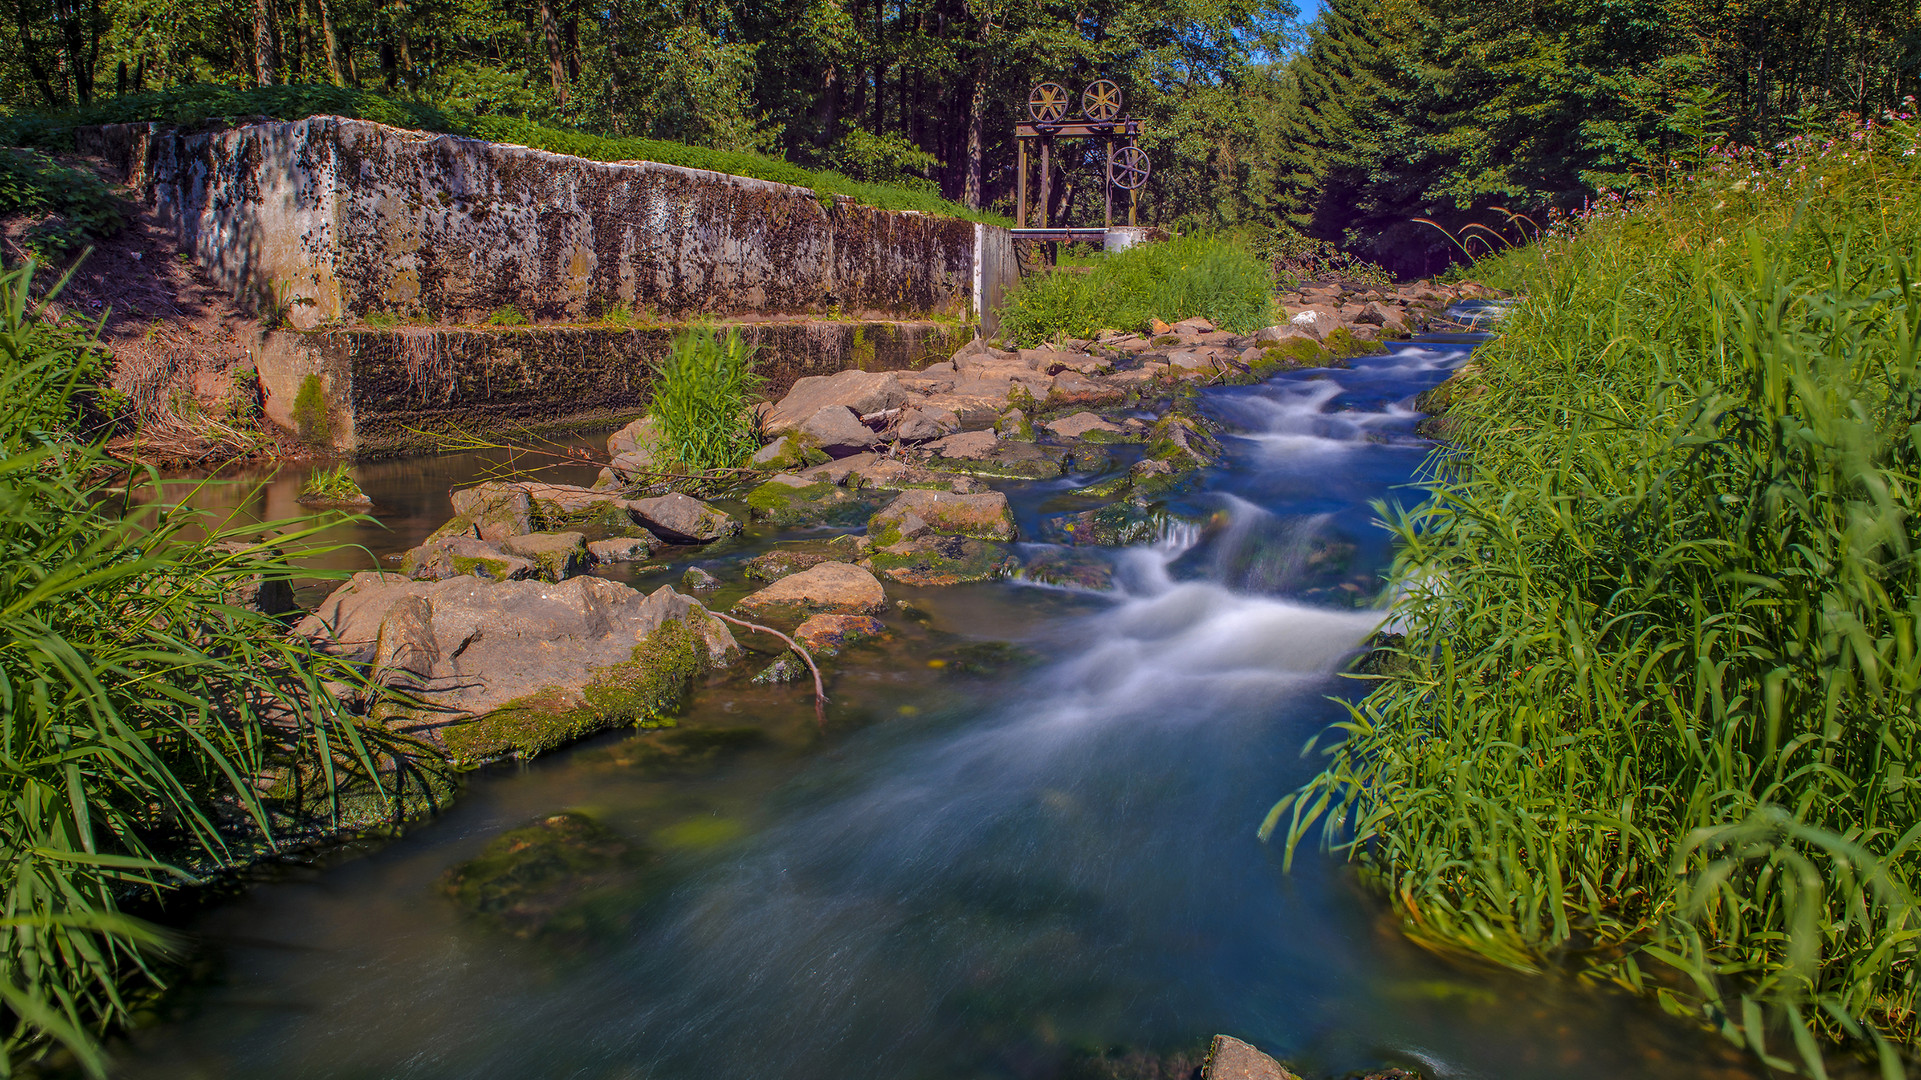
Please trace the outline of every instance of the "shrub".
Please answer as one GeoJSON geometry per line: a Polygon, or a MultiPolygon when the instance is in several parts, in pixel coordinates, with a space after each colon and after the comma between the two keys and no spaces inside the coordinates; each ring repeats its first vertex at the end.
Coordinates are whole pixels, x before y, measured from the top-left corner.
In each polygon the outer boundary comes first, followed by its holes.
{"type": "Polygon", "coordinates": [[[1061,337],[1090,338],[1103,329],[1147,331],[1155,318],[1170,322],[1199,315],[1231,331],[1250,332],[1273,322],[1273,282],[1267,267],[1243,245],[1221,237],[1194,236],[1140,245],[1112,255],[1097,255],[1086,273],[1060,271],[1027,279],[1013,294],[1001,313],[1003,333],[1013,340],[1030,345],[1061,337]]]}
{"type": "Polygon", "coordinates": [[[680,465],[695,469],[734,467],[743,464],[759,445],[750,405],[763,379],[753,372],[752,350],[732,328],[721,339],[710,326],[694,326],[676,335],[654,378],[650,410],[669,453],[680,465]]]}
{"type": "Polygon", "coordinates": [[[528,320],[515,305],[509,304],[502,307],[491,313],[487,320],[488,325],[503,326],[519,326],[526,325],[528,320]]]}
{"type": "Polygon", "coordinates": [[[1340,727],[1324,771],[1276,809],[1267,829],[1286,821],[1290,848],[1320,820],[1330,843],[1364,863],[1421,940],[1532,971],[1555,967],[1612,980],[1718,1029],[1779,1069],[1785,1053],[1821,1076],[1821,1039],[1848,1044],[1898,1078],[1917,1047],[1921,884],[1921,652],[1915,645],[1921,590],[1921,261],[1912,240],[1921,230],[1921,130],[1899,123],[1826,149],[1797,147],[1782,161],[1735,157],[1629,207],[1617,200],[1482,269],[1527,296],[1480,354],[1477,393],[1458,395],[1450,413],[1466,452],[1434,458],[1427,503],[1388,515],[1401,546],[1394,587],[1405,675],[1380,682],[1340,727]]]}
{"type": "MultiPolygon", "coordinates": [[[[58,1042],[90,1073],[105,1075],[95,1035],[126,1015],[132,986],[151,979],[166,940],[158,930],[120,912],[123,897],[161,893],[192,877],[230,863],[251,845],[271,840],[274,817],[291,809],[268,803],[257,782],[275,768],[313,775],[325,799],[350,769],[372,778],[381,746],[342,708],[331,687],[363,685],[354,669],[287,637],[278,620],[235,599],[263,580],[287,581],[294,567],[253,535],[284,525],[250,526],[244,537],[184,503],[168,503],[155,475],[129,472],[93,441],[77,440],[45,417],[72,413],[72,394],[81,381],[70,343],[23,313],[30,282],[25,270],[0,276],[0,395],[37,404],[34,410],[0,410],[0,723],[5,723],[6,767],[0,770],[0,1021],[5,1023],[0,1072],[58,1042]]],[[[295,544],[310,532],[277,535],[275,545],[295,544]]]]}
{"type": "Polygon", "coordinates": [[[327,448],[331,446],[332,425],[330,409],[320,376],[310,373],[302,379],[293,404],[292,413],[298,438],[310,447],[327,448]]]}
{"type": "Polygon", "coordinates": [[[120,199],[112,189],[89,170],[64,166],[42,153],[0,147],[0,215],[27,214],[41,219],[25,233],[24,246],[33,258],[48,263],[119,231],[126,219],[120,199]]]}

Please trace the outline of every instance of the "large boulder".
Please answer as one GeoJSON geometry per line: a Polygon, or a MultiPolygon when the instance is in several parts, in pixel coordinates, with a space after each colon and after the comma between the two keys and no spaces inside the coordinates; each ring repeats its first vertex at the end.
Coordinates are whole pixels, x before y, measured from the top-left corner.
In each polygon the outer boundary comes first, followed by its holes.
{"type": "Polygon", "coordinates": [[[821,410],[830,406],[842,406],[860,416],[902,407],[909,403],[911,396],[892,373],[849,370],[830,376],[810,376],[799,379],[781,401],[762,414],[763,429],[770,434],[783,434],[797,429],[821,410]]]}
{"type": "Polygon", "coordinates": [[[633,505],[617,491],[531,481],[490,481],[450,494],[456,516],[435,533],[433,539],[456,535],[467,535],[497,542],[508,537],[539,531],[583,531],[625,536],[637,530],[633,505]]]}
{"type": "Polygon", "coordinates": [[[1225,1035],[1216,1035],[1213,1041],[1201,1072],[1201,1080],[1299,1080],[1294,1074],[1270,1057],[1244,1041],[1225,1035]]]}
{"type": "Polygon", "coordinates": [[[896,432],[899,439],[908,442],[924,442],[960,432],[963,428],[958,415],[952,411],[932,404],[926,404],[916,408],[910,408],[904,412],[896,432]]]}
{"type": "Polygon", "coordinates": [[[831,456],[842,457],[863,451],[879,441],[875,432],[863,424],[853,411],[843,405],[831,404],[820,409],[800,425],[799,432],[831,456]]]}
{"type": "Polygon", "coordinates": [[[1016,533],[1015,522],[1006,496],[997,490],[972,495],[924,489],[905,490],[870,520],[869,531],[877,543],[887,544],[889,534],[908,535],[925,529],[944,534],[1002,541],[1013,539],[1016,533]]]}
{"type": "Polygon", "coordinates": [[[734,609],[748,617],[781,619],[796,622],[812,614],[876,614],[885,608],[885,592],[879,581],[867,570],[842,562],[826,562],[780,579],[739,601],[734,609]]]}
{"type": "Polygon", "coordinates": [[[698,499],[676,492],[657,497],[627,501],[623,504],[653,533],[668,541],[678,543],[705,543],[738,533],[742,526],[738,520],[698,499]]]}
{"type": "Polygon", "coordinates": [[[1083,438],[1095,433],[1115,437],[1123,435],[1123,429],[1092,412],[1079,412],[1069,416],[1051,421],[1041,425],[1055,435],[1067,438],[1083,438]]]}
{"type": "Polygon", "coordinates": [[[661,442],[661,433],[652,417],[642,417],[621,428],[608,438],[607,446],[610,457],[632,454],[654,457],[661,442]]]}
{"type": "Polygon", "coordinates": [[[534,530],[532,501],[522,485],[490,481],[473,487],[452,492],[451,498],[457,522],[465,525],[455,532],[465,532],[482,540],[497,541],[508,536],[523,534],[534,530]]]}
{"type": "Polygon", "coordinates": [[[422,704],[376,710],[403,731],[440,743],[455,760],[469,764],[512,755],[532,756],[602,729],[653,722],[676,711],[696,675],[739,658],[740,651],[727,627],[697,602],[665,586],[647,596],[616,582],[581,575],[556,584],[531,580],[491,583],[469,576],[425,583],[390,573],[362,572],[339,587],[295,627],[295,634],[335,654],[372,664],[377,671],[404,672],[413,697],[422,704]]]}

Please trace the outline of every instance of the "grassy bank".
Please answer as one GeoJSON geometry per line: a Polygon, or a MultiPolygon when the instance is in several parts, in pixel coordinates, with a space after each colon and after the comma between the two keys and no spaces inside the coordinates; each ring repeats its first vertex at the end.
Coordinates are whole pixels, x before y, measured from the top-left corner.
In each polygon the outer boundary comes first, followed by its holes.
{"type": "Polygon", "coordinates": [[[1274,811],[1290,847],[1316,834],[1358,861],[1423,943],[1528,970],[1556,970],[1624,985],[1719,1030],[1777,1067],[1822,1074],[1822,1055],[1860,1054],[1892,1078],[1916,1064],[1921,815],[1921,562],[1921,253],[1921,165],[1915,124],[1893,117],[1869,131],[1790,145],[1771,158],[1727,157],[1685,181],[1559,224],[1541,243],[1476,267],[1476,274],[1528,297],[1479,356],[1477,379],[1451,396],[1462,451],[1432,459],[1428,503],[1389,515],[1402,548],[1395,571],[1404,674],[1380,683],[1330,736],[1322,773],[1274,811]]]}
{"type": "Polygon", "coordinates": [[[821,196],[842,195],[881,209],[918,211],[1009,225],[999,216],[972,210],[925,191],[861,182],[834,172],[809,170],[772,156],[712,149],[653,139],[607,136],[505,116],[477,116],[406,98],[357,89],[315,84],[294,84],[247,89],[204,85],[106,99],[86,108],[58,114],[28,113],[0,117],[0,144],[57,150],[71,149],[73,127],[109,123],[152,122],[192,125],[215,119],[264,116],[291,121],[317,115],[338,115],[424,131],[450,133],[602,161],[642,160],[708,170],[810,188],[821,196]]]}
{"type": "Polygon", "coordinates": [[[1146,332],[1155,318],[1170,322],[1194,316],[1206,317],[1222,328],[1248,333],[1273,323],[1273,278],[1266,262],[1233,239],[1189,235],[1165,242],[1145,244],[1111,255],[1097,254],[1086,264],[1028,278],[1009,299],[1000,316],[1004,335],[1027,346],[1058,338],[1092,338],[1102,329],[1146,332]]]}
{"type": "Polygon", "coordinates": [[[365,681],[353,668],[287,638],[283,621],[258,600],[292,577],[289,555],[311,534],[288,530],[270,547],[256,541],[260,526],[227,534],[221,521],[168,500],[153,475],[108,458],[88,428],[87,380],[100,364],[100,347],[87,327],[49,325],[32,308],[27,268],[0,275],[0,388],[10,405],[0,416],[0,814],[0,1073],[57,1045],[92,1075],[105,1070],[94,1040],[159,980],[167,936],[124,912],[127,901],[149,902],[272,844],[275,832],[339,818],[342,792],[379,812],[387,794],[366,782],[400,745],[353,716],[337,695],[365,681]]]}

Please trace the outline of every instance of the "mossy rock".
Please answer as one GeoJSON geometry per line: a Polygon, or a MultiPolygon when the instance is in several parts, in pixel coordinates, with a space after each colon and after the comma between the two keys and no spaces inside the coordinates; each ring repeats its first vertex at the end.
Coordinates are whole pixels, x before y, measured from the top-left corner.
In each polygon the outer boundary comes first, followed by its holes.
{"type": "Polygon", "coordinates": [[[909,586],[945,586],[996,579],[1007,576],[1018,564],[1005,544],[962,537],[934,535],[897,543],[871,555],[871,568],[878,575],[909,586]]]}
{"type": "Polygon", "coordinates": [[[1363,340],[1354,334],[1348,327],[1342,326],[1335,329],[1324,336],[1322,344],[1335,358],[1344,359],[1359,356],[1383,354],[1389,350],[1381,342],[1363,340]]]}
{"type": "Polygon", "coordinates": [[[1013,479],[1052,479],[1063,475],[1066,452],[1060,448],[1003,439],[995,444],[994,448],[981,457],[965,458],[937,458],[932,464],[938,469],[974,475],[1013,479]]]}
{"type": "Polygon", "coordinates": [[[1067,461],[1072,471],[1083,473],[1101,473],[1113,468],[1114,462],[1111,454],[1101,446],[1088,439],[1069,447],[1067,461]]]}
{"type": "Polygon", "coordinates": [[[876,500],[859,496],[846,489],[825,481],[798,487],[779,481],[769,481],[754,488],[745,495],[743,501],[748,505],[752,519],[777,527],[792,527],[810,525],[848,525],[860,523],[870,514],[876,500]]]}
{"type": "Polygon", "coordinates": [[[577,693],[557,686],[544,688],[465,722],[448,725],[440,734],[453,759],[471,765],[510,756],[531,758],[600,731],[622,727],[658,724],[679,713],[694,680],[709,670],[706,642],[682,620],[669,620],[633,648],[631,660],[598,669],[577,693]]]}
{"type": "Polygon", "coordinates": [[[586,760],[604,762],[648,778],[662,778],[697,775],[709,771],[739,754],[768,744],[767,734],[760,728],[743,726],[723,728],[672,728],[644,734],[614,747],[596,752],[586,760]]]}
{"type": "Polygon", "coordinates": [[[1053,542],[1076,546],[1128,547],[1148,542],[1159,536],[1165,515],[1139,502],[1126,500],[1088,511],[1051,518],[1043,523],[1043,536],[1053,542]]]}
{"type": "Polygon", "coordinates": [[[475,858],[450,868],[439,881],[440,891],[473,915],[519,938],[597,939],[621,931],[632,915],[636,890],[644,886],[639,873],[648,861],[648,851],[582,813],[564,812],[498,836],[475,858]]]}

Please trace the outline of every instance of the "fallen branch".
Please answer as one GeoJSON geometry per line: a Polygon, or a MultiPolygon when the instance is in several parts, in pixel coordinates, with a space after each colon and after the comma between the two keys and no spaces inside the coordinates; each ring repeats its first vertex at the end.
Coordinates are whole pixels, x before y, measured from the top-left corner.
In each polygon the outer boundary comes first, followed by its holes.
{"type": "Polygon", "coordinates": [[[812,673],[815,686],[815,698],[817,721],[823,730],[825,726],[825,705],[827,700],[822,676],[810,653],[789,636],[770,627],[745,621],[716,611],[709,612],[723,621],[748,629],[768,633],[782,640],[805,661],[812,673]]]}

